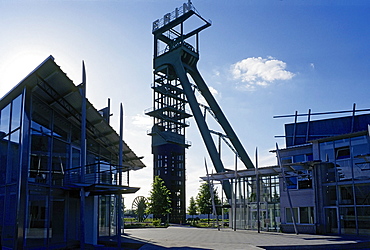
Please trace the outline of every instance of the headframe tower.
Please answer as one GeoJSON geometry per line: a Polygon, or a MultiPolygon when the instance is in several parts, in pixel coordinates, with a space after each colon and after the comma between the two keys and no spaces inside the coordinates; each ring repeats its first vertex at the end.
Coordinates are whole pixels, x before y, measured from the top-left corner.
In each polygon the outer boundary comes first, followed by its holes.
{"type": "MultiPolygon", "coordinates": [[[[185,201],[185,149],[191,145],[185,139],[185,130],[188,125],[187,118],[194,116],[199,130],[213,164],[217,172],[224,172],[225,170],[218,151],[211,135],[213,131],[209,129],[205,118],[194,92],[198,91],[204,98],[208,105],[207,109],[224,130],[224,138],[228,139],[230,146],[247,168],[254,168],[253,164],[232,128],[199,72],[197,68],[197,63],[199,59],[199,33],[211,25],[211,22],[200,16],[195,9],[192,3],[189,1],[172,12],[153,22],[152,33],[154,37],[154,53],[153,66],[154,70],[153,97],[153,108],[145,114],[154,118],[153,126],[149,134],[152,136],[152,149],[154,168],[154,175],[162,178],[171,193],[172,207],[170,222],[177,223],[185,221],[186,210],[185,201]],[[192,115],[185,108],[187,104],[191,107],[192,115]],[[193,84],[188,77],[192,78],[193,84]],[[188,24],[192,26],[189,30],[188,24]]],[[[230,200],[232,192],[229,181],[224,181],[223,187],[226,197],[230,200]]]]}

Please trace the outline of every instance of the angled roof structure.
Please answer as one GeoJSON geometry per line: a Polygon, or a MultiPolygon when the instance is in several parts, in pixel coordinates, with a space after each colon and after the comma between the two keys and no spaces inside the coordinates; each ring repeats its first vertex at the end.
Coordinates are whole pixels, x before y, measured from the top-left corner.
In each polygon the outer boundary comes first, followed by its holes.
{"type": "MultiPolygon", "coordinates": [[[[79,86],[76,86],[73,82],[61,69],[55,62],[53,56],[49,56],[38,66],[0,100],[0,108],[22,92],[25,87],[32,89],[33,93],[43,99],[46,103],[54,108],[60,114],[72,122],[79,124],[81,120],[80,114],[82,101],[82,97],[79,86]]],[[[95,139],[99,141],[110,151],[115,154],[119,151],[119,135],[108,123],[95,107],[87,100],[86,114],[87,132],[95,139]]],[[[129,147],[124,141],[123,143],[123,150],[124,166],[132,170],[136,170],[145,167],[144,163],[141,161],[142,157],[138,157],[129,147]]]]}

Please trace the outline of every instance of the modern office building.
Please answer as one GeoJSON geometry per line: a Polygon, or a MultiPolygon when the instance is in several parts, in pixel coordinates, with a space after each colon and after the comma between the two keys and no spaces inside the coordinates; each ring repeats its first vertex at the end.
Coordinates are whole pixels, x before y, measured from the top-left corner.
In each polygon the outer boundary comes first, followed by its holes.
{"type": "Polygon", "coordinates": [[[122,234],[122,212],[123,206],[122,195],[136,192],[139,188],[129,186],[129,171],[145,167],[141,161],[109,124],[109,106],[99,111],[87,100],[84,93],[86,87],[84,66],[82,84],[76,86],[59,67],[50,56],[0,100],[0,234],[3,249],[58,249],[88,244],[95,245],[104,237],[110,238],[122,234]]]}
{"type": "Polygon", "coordinates": [[[295,114],[295,123],[285,124],[285,148],[273,150],[277,155],[278,162],[277,166],[263,167],[256,170],[241,170],[236,173],[232,171],[210,175],[213,181],[230,180],[235,191],[230,201],[232,218],[230,226],[243,229],[278,230],[285,232],[324,234],[337,234],[370,235],[370,145],[369,130],[370,118],[369,109],[356,111],[355,104],[352,110],[346,111],[321,113],[295,114]],[[297,122],[298,115],[308,117],[306,122],[297,122]],[[311,120],[315,115],[333,116],[321,119],[311,120]],[[352,114],[346,116],[346,112],[352,114]]]}

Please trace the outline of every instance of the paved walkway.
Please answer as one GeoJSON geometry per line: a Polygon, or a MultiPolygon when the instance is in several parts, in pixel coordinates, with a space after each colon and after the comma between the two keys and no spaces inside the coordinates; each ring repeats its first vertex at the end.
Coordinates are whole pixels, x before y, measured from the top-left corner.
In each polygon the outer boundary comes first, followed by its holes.
{"type": "Polygon", "coordinates": [[[370,238],[332,236],[322,235],[315,235],[301,234],[297,235],[272,232],[265,232],[257,233],[257,231],[245,230],[240,230],[234,231],[228,228],[219,230],[215,229],[196,228],[181,226],[171,226],[167,228],[125,229],[125,242],[133,242],[132,246],[136,245],[138,247],[128,247],[127,249],[139,248],[140,250],[161,249],[230,249],[234,250],[241,249],[265,249],[269,250],[286,249],[324,249],[328,250],[337,249],[370,249],[370,238]]]}

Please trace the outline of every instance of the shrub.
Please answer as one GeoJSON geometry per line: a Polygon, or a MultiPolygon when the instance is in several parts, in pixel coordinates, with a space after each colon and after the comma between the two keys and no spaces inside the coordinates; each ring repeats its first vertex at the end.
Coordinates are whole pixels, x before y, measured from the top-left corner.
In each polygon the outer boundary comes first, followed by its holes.
{"type": "Polygon", "coordinates": [[[160,226],[161,220],[162,219],[153,219],[153,223],[152,221],[153,225],[153,226],[157,227],[160,226]]]}

